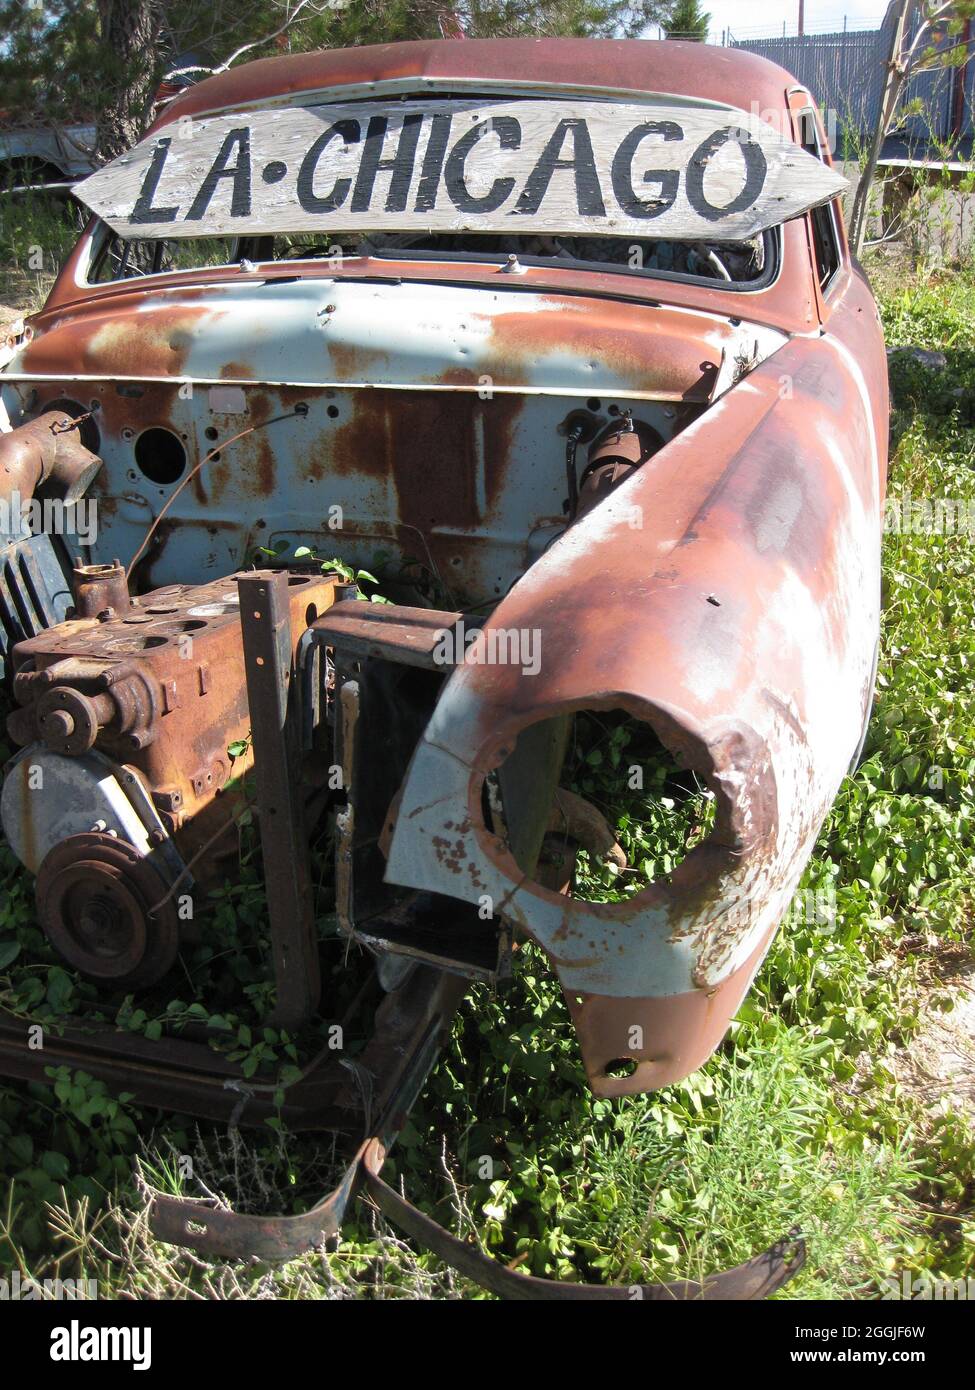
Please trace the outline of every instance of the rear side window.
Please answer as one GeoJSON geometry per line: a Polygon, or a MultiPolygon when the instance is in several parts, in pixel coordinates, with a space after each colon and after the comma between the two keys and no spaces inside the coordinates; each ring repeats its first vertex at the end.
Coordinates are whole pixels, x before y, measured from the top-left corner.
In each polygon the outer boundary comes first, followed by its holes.
{"type": "Polygon", "coordinates": [[[143,277],[154,274],[232,264],[237,257],[236,239],[216,238],[163,241],[138,241],[122,239],[106,229],[103,238],[95,250],[87,277],[87,283],[98,284],[143,277]]]}
{"type": "MultiPolygon", "coordinates": [[[[814,253],[819,284],[822,292],[826,292],[840,266],[840,249],[835,207],[832,202],[813,209],[811,213],[814,253]]],[[[812,108],[805,108],[798,115],[802,149],[822,161],[824,154],[817,121],[812,108]]]]}

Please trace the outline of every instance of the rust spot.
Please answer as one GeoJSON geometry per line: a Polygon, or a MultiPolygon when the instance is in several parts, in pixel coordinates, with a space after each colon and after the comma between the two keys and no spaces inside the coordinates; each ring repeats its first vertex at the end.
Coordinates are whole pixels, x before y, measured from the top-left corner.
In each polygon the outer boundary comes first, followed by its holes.
{"type": "Polygon", "coordinates": [[[62,315],[31,342],[22,356],[21,369],[30,372],[71,372],[116,376],[123,379],[142,376],[178,377],[185,374],[185,365],[193,340],[206,331],[203,325],[223,312],[210,307],[159,304],[157,300],[127,287],[127,293],[119,293],[104,308],[98,303],[62,315]],[[147,303],[155,304],[151,312],[144,311],[147,303]]]}
{"type": "Polygon", "coordinates": [[[372,379],[377,364],[388,360],[388,353],[381,349],[370,348],[346,342],[330,341],[326,338],[325,344],[335,379],[339,381],[360,382],[367,382],[372,379]]]}
{"type": "MultiPolygon", "coordinates": [[[[679,324],[672,311],[608,300],[588,300],[550,295],[540,299],[538,310],[511,312],[483,320],[490,330],[490,354],[481,369],[500,384],[522,384],[531,379],[541,357],[556,355],[579,366],[587,363],[593,372],[593,389],[601,388],[601,379],[625,384],[618,389],[625,395],[625,387],[651,392],[665,399],[705,402],[710,398],[716,368],[711,360],[701,360],[716,352],[715,335],[731,336],[727,326],[682,315],[679,324]]],[[[588,388],[579,380],[580,391],[588,388]]]]}

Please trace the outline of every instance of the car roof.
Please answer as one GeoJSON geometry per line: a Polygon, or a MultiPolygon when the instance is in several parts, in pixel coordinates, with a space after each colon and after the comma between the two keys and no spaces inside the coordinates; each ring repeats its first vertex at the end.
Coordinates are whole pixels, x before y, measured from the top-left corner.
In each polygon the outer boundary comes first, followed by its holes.
{"type": "Polygon", "coordinates": [[[440,83],[543,84],[678,95],[757,111],[781,111],[787,107],[787,90],[797,84],[787,71],[761,57],[743,50],[690,42],[634,39],[520,38],[422,41],[326,50],[258,60],[207,79],[182,92],[159,116],[155,129],[185,116],[271,102],[328,88],[376,83],[434,80],[440,83]]]}

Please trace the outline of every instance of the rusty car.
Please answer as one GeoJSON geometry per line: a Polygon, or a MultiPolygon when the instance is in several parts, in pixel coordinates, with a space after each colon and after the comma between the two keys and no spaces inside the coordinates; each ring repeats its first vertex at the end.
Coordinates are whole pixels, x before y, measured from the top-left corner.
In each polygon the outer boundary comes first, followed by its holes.
{"type": "MultiPolygon", "coordinates": [[[[233,868],[234,782],[254,775],[274,962],[274,1023],[293,1031],[335,1009],[322,980],[307,844],[313,819],[332,817],[337,930],[372,963],[373,1028],[351,1071],[326,1051],[285,1091],[282,1118],[296,1128],[341,1130],[355,1150],[342,1184],[308,1213],[271,1219],[159,1195],[151,1213],[158,1235],[214,1254],[284,1256],[333,1234],[357,1189],[446,1259],[507,1297],[628,1297],[627,1290],[553,1285],[502,1267],[438,1226],[379,1176],[383,1161],[471,983],[508,976],[519,941],[536,942],[559,979],[591,1090],[615,1098],[669,1085],[699,1068],[722,1040],[790,904],[827,812],[862,743],[875,676],[887,431],[887,371],[876,305],[845,241],[841,191],[814,98],[785,71],[750,53],[670,41],[513,39],[405,43],[260,60],[203,81],[172,100],[140,143],[77,188],[93,215],[40,312],[29,319],[2,373],[0,651],[15,702],[2,798],[3,833],[36,882],[38,920],[56,952],[110,997],[160,986],[191,928],[178,906],[233,868]],[[697,843],[652,878],[625,869],[611,807],[590,805],[567,775],[580,719],[637,726],[669,766],[667,786],[705,788],[712,817],[697,843]],[[624,873],[627,892],[585,892],[576,867],[606,861],[624,873]]],[[[235,1064],[190,1036],[149,1039],[77,1020],[32,1055],[20,1019],[0,1018],[0,1071],[41,1080],[43,1065],[79,1065],[146,1102],[233,1123],[261,1122],[275,1086],[246,1086],[235,1064]]],[[[738,1269],[648,1289],[648,1297],[761,1297],[780,1286],[802,1262],[802,1241],[793,1233],[738,1269]]]]}

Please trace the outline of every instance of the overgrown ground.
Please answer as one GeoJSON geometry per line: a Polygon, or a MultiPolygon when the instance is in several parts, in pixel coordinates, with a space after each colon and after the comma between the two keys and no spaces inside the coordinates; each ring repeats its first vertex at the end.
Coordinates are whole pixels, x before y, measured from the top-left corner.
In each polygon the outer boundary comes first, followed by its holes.
{"type": "MultiPolygon", "coordinates": [[[[841,789],[796,903],[725,1043],[701,1072],[655,1095],[624,1102],[595,1101],[586,1091],[572,1028],[552,975],[534,949],[520,951],[514,984],[501,996],[475,992],[390,1164],[413,1198],[520,1269],[550,1276],[631,1282],[686,1276],[743,1260],[797,1223],[807,1235],[811,1258],[781,1298],[878,1297],[889,1275],[975,1276],[975,1120],[964,1087],[931,1076],[931,1048],[950,1075],[954,1067],[933,1023],[948,1024],[971,953],[975,839],[975,720],[970,681],[975,654],[975,535],[926,533],[923,518],[911,531],[887,535],[885,609],[876,708],[863,763],[841,789]],[[929,1084],[916,1084],[916,1058],[929,1084]]],[[[169,1191],[218,1190],[241,1209],[303,1208],[335,1177],[334,1156],[314,1141],[273,1130],[229,1135],[114,1101],[88,1077],[62,1075],[52,1089],[10,1085],[0,1088],[0,1174],[10,1194],[0,1212],[0,1273],[83,1275],[100,1280],[102,1296],[229,1297],[481,1296],[361,1209],[341,1244],[283,1267],[213,1265],[150,1241],[143,1218],[143,1181],[169,1191]],[[180,1178],[178,1155],[192,1155],[196,1178],[180,1178]]],[[[945,351],[946,369],[932,372],[910,360],[895,364],[893,495],[969,502],[975,520],[975,431],[964,419],[975,392],[975,276],[955,273],[928,282],[885,270],[879,284],[889,341],[945,351]]],[[[243,887],[213,903],[212,958],[191,962],[174,1016],[203,1017],[214,1009],[202,986],[241,918],[250,947],[236,960],[239,1012],[223,1014],[227,1047],[289,1064],[289,1041],[259,1030],[260,992],[245,993],[260,977],[261,900],[253,861],[243,887]]],[[[55,963],[42,963],[28,880],[0,846],[0,1002],[51,1018],[74,1006],[79,984],[55,963]]],[[[666,870],[659,820],[632,805],[619,835],[632,861],[648,872],[666,870]]],[[[594,799],[617,785],[622,736],[609,734],[583,770],[594,799]]],[[[162,1021],[149,1011],[127,1011],[126,1026],[151,1034],[162,1021]]]]}

